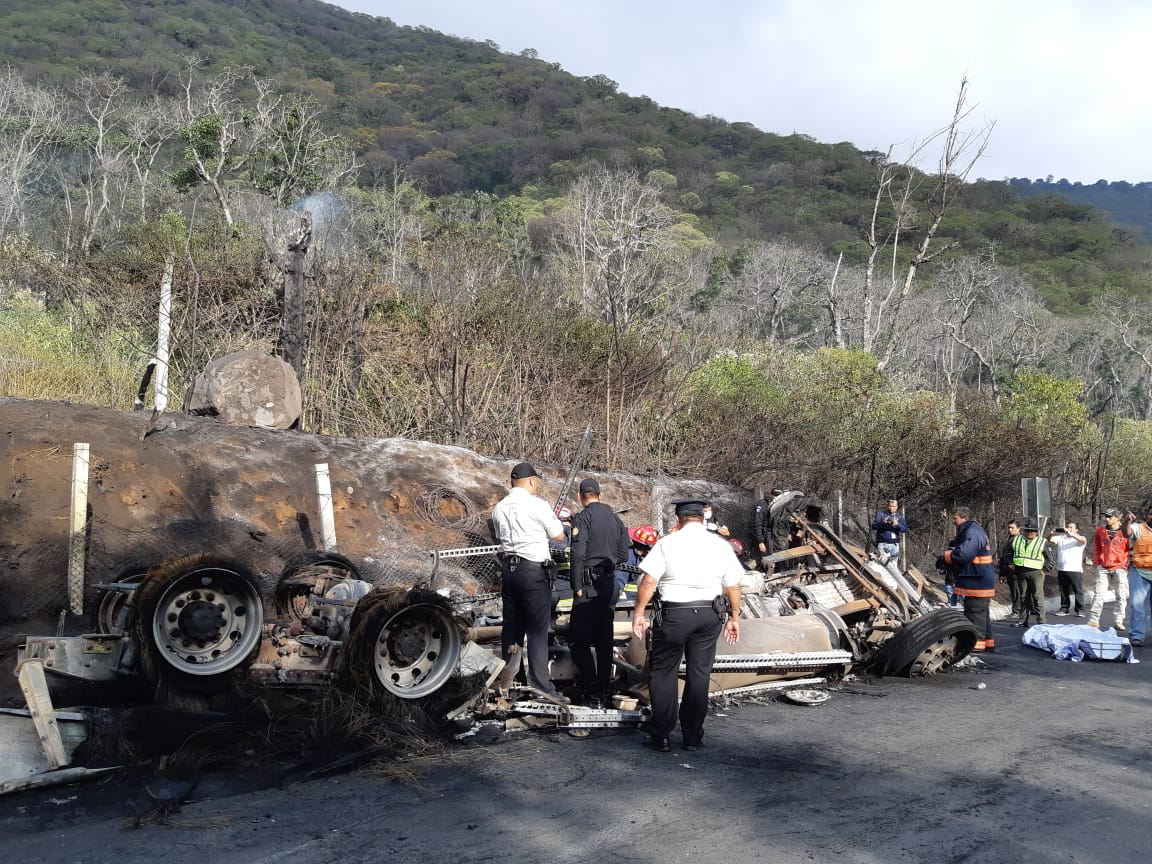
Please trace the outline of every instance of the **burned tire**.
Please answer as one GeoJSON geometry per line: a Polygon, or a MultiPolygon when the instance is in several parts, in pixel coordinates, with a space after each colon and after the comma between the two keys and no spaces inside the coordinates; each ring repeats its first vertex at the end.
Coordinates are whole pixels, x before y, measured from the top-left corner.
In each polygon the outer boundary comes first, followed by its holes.
{"type": "Polygon", "coordinates": [[[145,676],[153,683],[165,683],[201,692],[224,690],[235,673],[249,665],[258,653],[263,622],[262,602],[256,579],[248,569],[236,562],[210,556],[192,556],[171,561],[150,570],[136,592],[137,636],[142,654],[141,663],[145,676]]]}
{"type": "MultiPolygon", "coordinates": [[[[96,628],[98,633],[110,634],[125,626],[125,619],[129,617],[125,611],[131,594],[120,591],[109,590],[101,593],[96,614],[96,628]]],[[[130,571],[118,577],[114,581],[121,584],[138,584],[148,575],[144,569],[139,571],[130,571]]]]}
{"type": "Polygon", "coordinates": [[[980,635],[978,629],[959,610],[948,608],[935,610],[915,619],[881,645],[869,665],[869,671],[878,676],[925,677],[947,669],[970,653],[980,635]]]}
{"type": "Polygon", "coordinates": [[[423,596],[424,592],[391,592],[373,592],[363,599],[357,609],[349,637],[348,671],[353,680],[375,695],[396,697],[405,700],[419,700],[433,695],[452,678],[458,668],[463,640],[460,630],[451,611],[437,601],[436,595],[423,596]]]}
{"type": "Polygon", "coordinates": [[[359,569],[351,560],[336,552],[312,552],[294,557],[287,563],[278,580],[274,595],[274,613],[276,617],[299,621],[306,613],[313,590],[321,579],[328,577],[351,579],[360,579],[359,569]]]}

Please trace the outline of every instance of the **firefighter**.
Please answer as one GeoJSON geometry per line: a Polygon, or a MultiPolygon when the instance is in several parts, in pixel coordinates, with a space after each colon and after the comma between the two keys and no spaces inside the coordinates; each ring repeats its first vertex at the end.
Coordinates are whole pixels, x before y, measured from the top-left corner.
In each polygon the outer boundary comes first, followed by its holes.
{"type": "Polygon", "coordinates": [[[956,533],[947,550],[935,560],[937,569],[950,573],[954,580],[956,595],[963,598],[963,610],[965,615],[977,628],[980,634],[975,645],[975,651],[994,651],[995,645],[991,628],[990,605],[995,593],[996,575],[990,542],[983,528],[973,519],[969,507],[959,507],[954,510],[951,519],[956,528],[956,533]]]}

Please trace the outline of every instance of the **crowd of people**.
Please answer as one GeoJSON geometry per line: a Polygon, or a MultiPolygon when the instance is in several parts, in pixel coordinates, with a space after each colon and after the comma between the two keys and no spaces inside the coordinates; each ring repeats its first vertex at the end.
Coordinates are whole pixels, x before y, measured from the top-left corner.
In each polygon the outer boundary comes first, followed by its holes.
{"type": "MultiPolygon", "coordinates": [[[[548,675],[548,633],[557,580],[571,593],[569,644],[578,677],[573,696],[590,707],[606,707],[612,697],[613,619],[622,588],[637,579],[631,629],[635,638],[647,639],[651,712],[648,744],[659,752],[671,751],[670,735],[679,720],[685,750],[701,747],[710,673],[721,633],[730,644],[740,639],[739,609],[745,567],[770,567],[777,544],[773,503],[783,492],[774,489],[755,505],[752,523],[753,558],[742,563],[743,544],[715,519],[708,501],[692,498],[673,500],[676,522],[662,538],[650,524],[627,529],[615,511],[602,501],[598,480],[585,477],[577,487],[582,510],[574,514],[566,507],[551,508],[539,495],[541,477],[533,465],[525,462],[512,468],[510,493],[493,509],[492,524],[499,545],[503,600],[502,653],[513,674],[526,656],[528,683],[539,700],[568,705],[572,698],[558,692],[548,675]],[[681,661],[687,670],[682,695],[678,682],[681,661]],[[649,621],[649,608],[658,596],[659,608],[649,621]]],[[[1059,616],[1088,616],[1087,625],[1099,628],[1107,590],[1115,586],[1114,628],[1121,634],[1127,629],[1132,646],[1144,645],[1152,595],[1152,505],[1142,518],[1110,508],[1092,538],[1092,560],[1096,577],[1091,608],[1086,612],[1084,574],[1088,540],[1073,520],[1042,535],[1036,522],[1010,521],[1007,540],[996,559],[989,536],[965,506],[951,512],[956,535],[936,561],[951,600],[978,629],[976,651],[995,651],[990,609],[999,582],[1007,586],[1012,606],[1010,617],[1021,627],[1047,623],[1044,589],[1045,573],[1055,568],[1060,595],[1059,616]]],[[[877,561],[890,568],[898,567],[909,527],[898,500],[890,498],[870,523],[877,561]]],[[[788,546],[804,539],[789,536],[788,546]]]]}

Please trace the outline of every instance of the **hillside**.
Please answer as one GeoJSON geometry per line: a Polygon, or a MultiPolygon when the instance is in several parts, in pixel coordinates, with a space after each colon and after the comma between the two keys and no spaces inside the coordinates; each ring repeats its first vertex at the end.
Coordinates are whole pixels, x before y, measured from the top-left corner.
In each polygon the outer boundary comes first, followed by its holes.
{"type": "Polygon", "coordinates": [[[407,438],[466,447],[491,456],[565,465],[591,424],[588,468],[803,490],[866,502],[889,493],[928,513],[965,502],[1009,512],[1023,476],[1050,476],[1060,503],[1084,512],[1142,496],[1152,464],[1152,333],[1129,301],[1152,293],[1152,246],[1095,210],[1052,195],[1022,198],[1005,183],[960,183],[964,168],[926,173],[881,154],[685,113],[621,91],[607,75],[578,78],[539,58],[339,10],[312,0],[9,1],[0,8],[0,49],[13,65],[0,73],[0,259],[0,394],[129,408],[147,365],[159,368],[157,293],[170,300],[169,411],[209,360],[246,347],[279,354],[296,370],[304,395],[306,432],[350,437],[407,438]]]}
{"type": "Polygon", "coordinates": [[[1109,213],[1118,224],[1139,229],[1146,238],[1152,239],[1152,182],[1098,181],[1089,185],[1062,179],[1030,180],[1026,178],[1013,178],[1008,181],[1009,186],[1024,198],[1040,196],[1057,196],[1068,201],[1109,213]]]}
{"type": "MultiPolygon", "coordinates": [[[[180,3],[149,0],[8,0],[0,14],[0,53],[31,79],[67,85],[81,69],[111,70],[139,92],[178,93],[182,58],[196,53],[214,69],[243,65],[289,89],[315,98],[325,108],[325,122],[352,142],[361,164],[361,183],[379,182],[398,162],[431,196],[478,189],[498,195],[522,193],[542,201],[562,193],[589,161],[660,175],[669,204],[691,217],[706,234],[732,241],[790,236],[856,262],[867,254],[861,237],[871,210],[879,153],[862,152],[850,144],[818,142],[802,134],[782,136],[708,116],[703,118],[620,91],[607,74],[578,79],[542,57],[504,54],[493,46],[349,12],[312,0],[189,0],[180,3]]],[[[1144,256],[1141,243],[1115,231],[1099,211],[1072,212],[1029,203],[1003,183],[981,182],[967,186],[941,234],[969,249],[995,244],[1000,262],[1029,272],[1053,309],[1071,312],[1105,289],[1138,294],[1149,286],[1147,273],[1133,272],[1144,256]]]]}

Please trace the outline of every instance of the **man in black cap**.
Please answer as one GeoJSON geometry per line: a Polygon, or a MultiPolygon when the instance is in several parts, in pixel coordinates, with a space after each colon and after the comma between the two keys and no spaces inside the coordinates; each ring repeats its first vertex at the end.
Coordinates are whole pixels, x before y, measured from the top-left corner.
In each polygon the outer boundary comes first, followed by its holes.
{"type": "Polygon", "coordinates": [[[583,510],[573,517],[572,532],[570,583],[573,593],[573,603],[569,632],[569,641],[573,659],[578,671],[578,683],[587,705],[601,708],[611,698],[613,621],[617,596],[614,576],[616,564],[627,561],[629,541],[627,529],[611,508],[601,502],[601,487],[595,478],[585,478],[579,485],[579,497],[583,510]]]}
{"type": "Polygon", "coordinates": [[[654,626],[649,657],[651,715],[649,746],[661,753],[671,751],[669,736],[677,720],[678,669],[682,658],[686,664],[686,681],[678,712],[685,751],[700,747],[707,710],[710,675],[721,631],[729,643],[737,643],[740,633],[739,616],[744,569],[727,542],[706,530],[702,519],[706,502],[696,499],[673,500],[680,529],[658,540],[639,566],[645,574],[639,586],[632,624],[635,638],[643,638],[648,627],[644,611],[659,587],[662,610],[661,621],[654,626]],[[729,609],[725,623],[719,610],[721,594],[727,597],[729,609]]]}
{"type": "Polygon", "coordinates": [[[538,494],[542,480],[532,464],[523,461],[512,468],[510,493],[493,509],[492,520],[496,538],[501,547],[503,617],[502,634],[502,657],[507,662],[518,660],[526,637],[530,685],[547,701],[565,705],[569,701],[557,693],[548,673],[548,633],[551,617],[552,593],[546,567],[551,566],[549,540],[562,541],[565,537],[564,527],[553,510],[538,494]]]}

